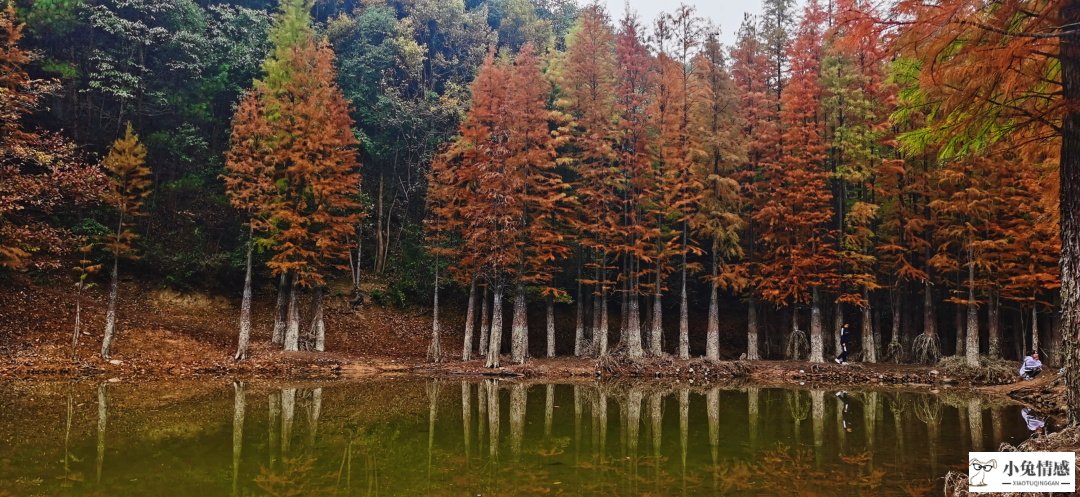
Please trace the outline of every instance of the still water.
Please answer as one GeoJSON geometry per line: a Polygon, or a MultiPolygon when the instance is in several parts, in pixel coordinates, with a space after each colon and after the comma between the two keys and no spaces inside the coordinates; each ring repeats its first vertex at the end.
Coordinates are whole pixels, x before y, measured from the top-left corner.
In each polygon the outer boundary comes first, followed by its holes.
{"type": "Polygon", "coordinates": [[[997,399],[916,392],[805,390],[722,385],[586,384],[541,384],[491,380],[467,381],[398,379],[369,382],[279,385],[220,382],[180,383],[14,383],[0,388],[0,496],[393,496],[602,495],[606,496],[761,495],[938,495],[942,476],[950,469],[965,470],[968,450],[995,450],[1001,442],[1017,443],[1029,436],[1019,408],[997,399]]]}

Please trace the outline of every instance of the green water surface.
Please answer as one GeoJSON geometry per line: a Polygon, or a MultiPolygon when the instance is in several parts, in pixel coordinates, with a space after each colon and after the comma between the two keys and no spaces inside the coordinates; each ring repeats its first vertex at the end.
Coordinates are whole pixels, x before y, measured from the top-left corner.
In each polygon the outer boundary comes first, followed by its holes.
{"type": "Polygon", "coordinates": [[[401,379],[287,385],[247,384],[218,380],[187,383],[15,383],[0,389],[0,496],[443,496],[567,495],[572,496],[790,495],[939,495],[943,476],[949,469],[965,470],[968,450],[996,450],[1001,442],[1017,443],[1029,436],[1018,407],[996,399],[920,392],[852,391],[838,398],[835,390],[785,389],[727,385],[591,384],[537,384],[500,380],[466,381],[401,379]]]}

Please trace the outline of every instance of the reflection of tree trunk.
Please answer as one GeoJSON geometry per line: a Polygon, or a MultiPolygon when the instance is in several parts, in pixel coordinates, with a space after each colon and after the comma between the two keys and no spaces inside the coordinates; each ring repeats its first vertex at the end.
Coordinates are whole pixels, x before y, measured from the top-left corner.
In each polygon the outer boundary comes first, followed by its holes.
{"type": "Polygon", "coordinates": [[[289,457],[292,438],[292,433],[295,411],[296,388],[287,388],[282,390],[281,397],[281,449],[282,461],[289,457]]]}
{"type": "Polygon", "coordinates": [[[510,427],[511,451],[515,461],[519,459],[522,448],[527,397],[527,390],[524,384],[516,383],[511,387],[510,400],[510,427]]]}
{"type": "Polygon", "coordinates": [[[71,459],[70,450],[70,438],[74,412],[74,401],[73,390],[74,384],[70,384],[66,396],[66,415],[65,424],[64,447],[64,475],[65,481],[71,481],[70,464],[71,459]]]}
{"type": "Polygon", "coordinates": [[[660,468],[662,437],[662,404],[663,396],[658,392],[653,392],[649,397],[648,402],[649,416],[651,428],[652,442],[652,454],[654,466],[654,482],[655,486],[654,491],[658,493],[660,490],[660,468]]]}
{"type": "Polygon", "coordinates": [[[973,398],[968,401],[967,409],[970,426],[971,451],[979,452],[984,450],[983,439],[983,420],[982,405],[979,399],[973,398]]]}
{"type": "Polygon", "coordinates": [[[890,405],[893,422],[897,450],[895,452],[896,456],[895,463],[898,465],[902,465],[904,461],[904,456],[906,453],[905,435],[903,419],[904,409],[900,399],[900,394],[894,394],[890,399],[890,405]]]}
{"type": "Polygon", "coordinates": [[[679,412],[680,440],[681,471],[683,492],[685,495],[687,480],[687,463],[688,441],[689,392],[688,387],[681,387],[678,392],[679,412]]]}
{"type": "Polygon", "coordinates": [[[575,470],[578,466],[580,459],[581,433],[582,421],[582,404],[580,387],[577,385],[573,385],[574,413],[574,448],[575,470]]]}
{"type": "Polygon", "coordinates": [[[239,495],[239,473],[243,440],[243,435],[245,412],[245,395],[243,382],[238,381],[234,381],[234,411],[233,415],[232,452],[232,494],[234,497],[239,495]]]}
{"type": "Polygon", "coordinates": [[[551,437],[553,417],[554,401],[554,384],[547,384],[545,388],[546,389],[545,404],[544,433],[545,440],[551,437]]]}
{"type": "Polygon", "coordinates": [[[486,390],[486,383],[482,382],[476,384],[477,394],[477,443],[478,447],[482,447],[484,442],[484,438],[487,432],[488,408],[487,404],[488,398],[486,390]]]}
{"type": "Polygon", "coordinates": [[[318,429],[319,421],[321,414],[322,387],[311,390],[311,402],[309,408],[309,424],[310,428],[309,435],[309,446],[314,450],[318,429]]]}
{"type": "Polygon", "coordinates": [[[968,414],[968,409],[965,407],[957,407],[956,409],[959,420],[960,430],[962,432],[967,432],[962,435],[964,438],[972,436],[970,428],[970,422],[968,414]]]}
{"type": "Polygon", "coordinates": [[[105,434],[107,422],[108,406],[108,397],[106,385],[103,383],[98,385],[98,413],[97,438],[96,481],[100,485],[105,451],[105,434]]]}
{"type": "Polygon", "coordinates": [[[427,391],[429,402],[428,436],[427,447],[428,458],[427,461],[427,472],[428,484],[430,487],[431,481],[431,477],[434,440],[438,410],[438,401],[440,385],[437,380],[432,380],[427,385],[427,391]]]}
{"type": "Polygon", "coordinates": [[[463,427],[463,437],[465,448],[465,458],[466,466],[468,466],[471,458],[472,428],[471,386],[469,382],[462,380],[461,385],[462,419],[463,427]]]}
{"type": "Polygon", "coordinates": [[[748,409],[748,428],[749,444],[752,452],[757,452],[758,432],[759,404],[759,393],[760,389],[757,387],[747,387],[748,409]]]}
{"type": "Polygon", "coordinates": [[[1005,416],[1004,407],[995,404],[991,409],[992,434],[993,438],[991,448],[999,447],[1005,440],[1005,431],[1004,426],[1005,416]]]}
{"type": "Polygon", "coordinates": [[[871,458],[871,464],[875,455],[876,423],[879,412],[879,406],[880,394],[877,392],[869,391],[864,394],[864,403],[863,408],[865,431],[866,448],[871,458]]]}
{"type": "Polygon", "coordinates": [[[819,461],[823,458],[825,412],[825,405],[824,398],[825,392],[822,390],[811,390],[812,414],[812,426],[814,445],[815,459],[819,461]]]}
{"type": "Polygon", "coordinates": [[[593,399],[593,436],[594,440],[593,445],[599,464],[603,464],[606,458],[607,413],[607,398],[606,393],[598,389],[593,399]]]}
{"type": "MultiPolygon", "coordinates": [[[[643,397],[643,392],[638,388],[632,388],[628,395],[626,413],[627,446],[629,450],[629,454],[635,461],[638,454],[638,449],[640,437],[641,412],[641,408],[643,397]]],[[[636,462],[634,466],[636,469],[636,462]]]]}
{"type": "Polygon", "coordinates": [[[494,380],[487,380],[488,410],[489,446],[489,454],[492,461],[497,461],[498,457],[498,450],[500,434],[500,404],[497,386],[494,380]]]}
{"type": "Polygon", "coordinates": [[[473,333],[475,325],[475,316],[476,278],[475,276],[471,278],[466,315],[462,359],[464,361],[471,361],[473,345],[473,333]]]}
{"type": "Polygon", "coordinates": [[[643,391],[639,388],[632,388],[629,393],[626,402],[626,413],[625,418],[627,446],[628,447],[629,481],[631,485],[631,494],[635,495],[639,493],[637,485],[638,479],[638,451],[640,436],[641,414],[641,409],[643,397],[643,391]]]}
{"type": "Polygon", "coordinates": [[[269,463],[270,470],[276,468],[280,451],[281,404],[281,392],[271,392],[268,396],[268,411],[269,463]]]}
{"type": "Polygon", "coordinates": [[[720,396],[718,387],[712,387],[706,394],[709,440],[712,468],[710,472],[713,476],[713,483],[714,493],[717,489],[718,452],[720,423],[719,415],[720,409],[720,396]]]}

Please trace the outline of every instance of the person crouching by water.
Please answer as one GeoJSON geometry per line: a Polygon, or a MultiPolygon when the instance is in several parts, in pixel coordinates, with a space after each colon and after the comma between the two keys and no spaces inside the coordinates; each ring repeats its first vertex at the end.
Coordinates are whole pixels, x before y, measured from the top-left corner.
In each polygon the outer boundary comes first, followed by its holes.
{"type": "Polygon", "coordinates": [[[841,352],[834,359],[837,364],[845,364],[848,356],[850,335],[849,325],[846,323],[840,328],[840,348],[841,352]]]}
{"type": "Polygon", "coordinates": [[[1037,351],[1032,351],[1031,355],[1027,356],[1023,361],[1022,365],[1019,370],[1019,373],[1022,379],[1029,380],[1034,378],[1040,374],[1042,370],[1042,364],[1039,359],[1039,355],[1037,351]]]}

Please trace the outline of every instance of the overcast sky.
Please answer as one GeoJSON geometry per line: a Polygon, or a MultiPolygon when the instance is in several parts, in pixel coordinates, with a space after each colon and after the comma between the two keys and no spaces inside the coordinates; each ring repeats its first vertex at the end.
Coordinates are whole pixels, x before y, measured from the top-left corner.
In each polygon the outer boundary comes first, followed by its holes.
{"type": "MultiPolygon", "coordinates": [[[[700,16],[711,19],[713,23],[720,27],[722,41],[730,46],[734,41],[745,12],[756,14],[760,13],[762,0],[684,0],[683,3],[694,6],[700,16]]],[[[614,22],[622,18],[627,2],[631,9],[637,12],[643,25],[651,28],[653,21],[659,12],[672,12],[679,6],[680,0],[602,0],[606,5],[609,14],[614,22]]],[[[578,0],[579,5],[586,5],[590,0],[578,0]]]]}

